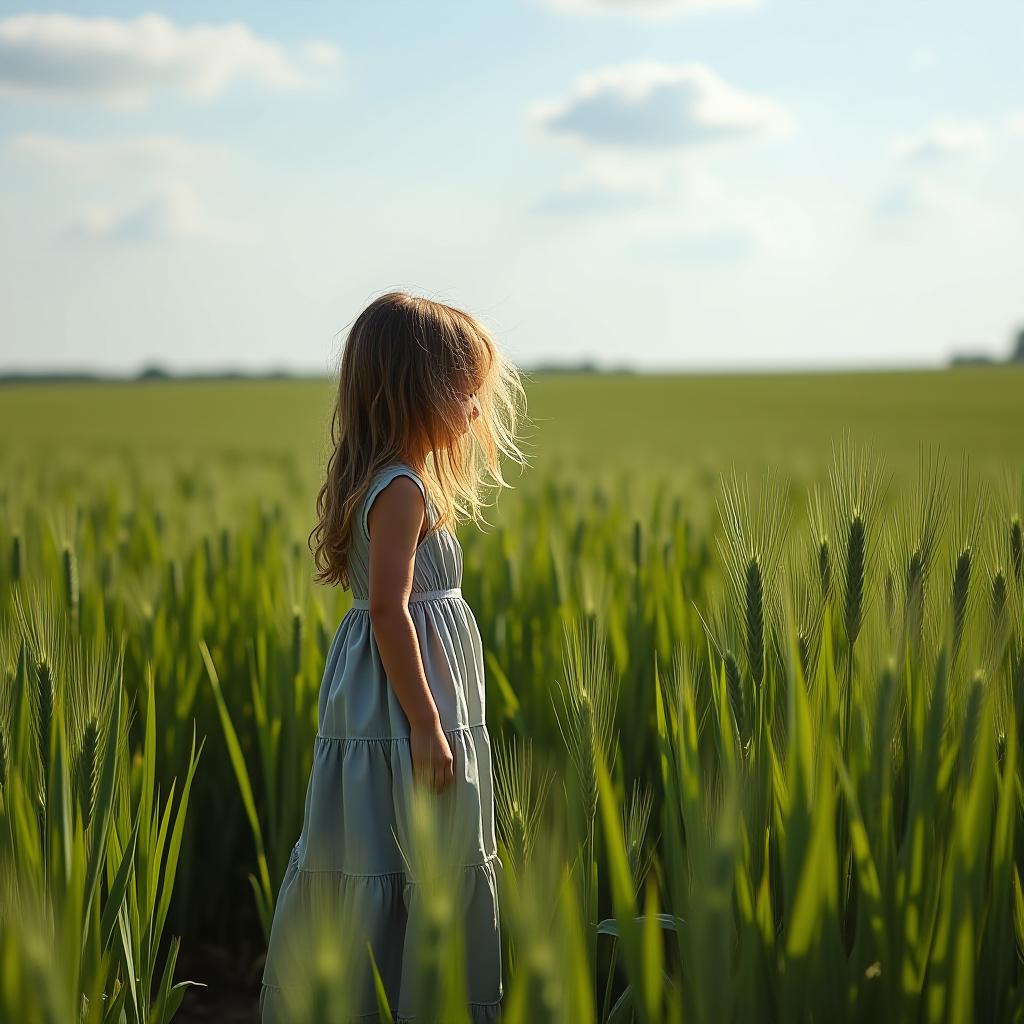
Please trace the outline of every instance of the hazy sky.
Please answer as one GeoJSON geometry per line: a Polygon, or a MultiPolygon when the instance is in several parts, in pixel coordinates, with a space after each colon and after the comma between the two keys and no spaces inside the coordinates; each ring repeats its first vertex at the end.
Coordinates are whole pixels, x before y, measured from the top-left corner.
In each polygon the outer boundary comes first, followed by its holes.
{"type": "Polygon", "coordinates": [[[646,368],[939,364],[955,349],[1003,354],[1024,318],[1024,62],[1024,5],[1017,0],[804,0],[504,0],[263,3],[210,1],[153,7],[122,3],[2,6],[0,34],[0,369],[72,367],[128,372],[154,360],[176,369],[285,367],[321,373],[333,369],[345,328],[368,301],[390,288],[406,288],[465,308],[481,317],[517,362],[594,360],[646,368]]]}

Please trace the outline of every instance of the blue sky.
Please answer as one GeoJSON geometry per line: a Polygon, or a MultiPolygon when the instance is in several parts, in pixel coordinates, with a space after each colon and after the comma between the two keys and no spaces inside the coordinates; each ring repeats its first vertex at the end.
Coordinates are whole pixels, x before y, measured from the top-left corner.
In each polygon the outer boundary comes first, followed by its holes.
{"type": "Polygon", "coordinates": [[[651,369],[939,365],[956,349],[1003,355],[1024,319],[1024,197],[1017,183],[1024,179],[1024,6],[1009,2],[796,2],[779,0],[528,0],[381,3],[177,3],[160,9],[128,3],[5,6],[0,31],[0,368],[78,367],[128,373],[154,360],[176,369],[285,367],[319,373],[333,370],[345,329],[366,303],[386,290],[404,287],[477,313],[520,364],[581,359],[651,369]]]}

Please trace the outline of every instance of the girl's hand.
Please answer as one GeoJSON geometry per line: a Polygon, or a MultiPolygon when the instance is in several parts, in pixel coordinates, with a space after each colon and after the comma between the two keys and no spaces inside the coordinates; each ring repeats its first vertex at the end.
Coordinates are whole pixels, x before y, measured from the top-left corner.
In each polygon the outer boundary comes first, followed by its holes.
{"type": "Polygon", "coordinates": [[[454,759],[447,738],[436,716],[433,723],[418,727],[414,725],[411,729],[411,749],[414,781],[427,785],[434,793],[441,793],[454,781],[454,759]]]}

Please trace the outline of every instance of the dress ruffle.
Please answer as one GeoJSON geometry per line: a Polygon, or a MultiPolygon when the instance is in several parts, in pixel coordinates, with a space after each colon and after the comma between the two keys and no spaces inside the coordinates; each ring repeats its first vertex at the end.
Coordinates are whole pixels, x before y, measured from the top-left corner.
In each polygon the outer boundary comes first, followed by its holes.
{"type": "MultiPolygon", "coordinates": [[[[408,799],[414,785],[410,738],[406,736],[384,737],[328,737],[320,735],[315,738],[313,763],[306,795],[302,835],[297,845],[303,871],[341,871],[351,875],[378,875],[404,871],[407,867],[398,844],[407,849],[409,840],[408,799]]],[[[479,862],[496,853],[495,843],[491,741],[485,723],[444,730],[453,756],[454,782],[435,798],[437,809],[446,827],[457,831],[467,850],[463,863],[479,862]]]]}
{"type": "MultiPolygon", "coordinates": [[[[300,978],[308,960],[313,923],[328,921],[329,933],[363,958],[352,986],[356,1023],[378,1019],[366,945],[369,941],[397,1021],[416,1018],[402,1000],[409,991],[417,951],[408,946],[416,929],[408,926],[416,911],[417,882],[410,874],[402,852],[412,850],[407,796],[413,789],[410,737],[372,737],[316,737],[301,838],[294,845],[279,892],[261,991],[261,1024],[286,1022],[280,989],[292,979],[300,978]]],[[[497,873],[502,869],[494,838],[489,735],[484,723],[446,731],[457,775],[454,783],[432,798],[447,849],[460,856],[464,866],[460,910],[466,950],[472,952],[474,969],[468,972],[471,1020],[495,1021],[502,991],[497,873]]]]}

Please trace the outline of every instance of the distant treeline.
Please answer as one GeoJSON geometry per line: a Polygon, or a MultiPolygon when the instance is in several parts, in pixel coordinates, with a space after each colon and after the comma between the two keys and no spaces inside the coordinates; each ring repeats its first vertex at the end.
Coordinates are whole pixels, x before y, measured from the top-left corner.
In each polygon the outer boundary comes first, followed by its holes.
{"type": "MultiPolygon", "coordinates": [[[[143,381],[198,381],[310,379],[325,375],[308,372],[294,372],[282,368],[267,371],[219,370],[200,372],[174,372],[156,364],[145,367],[134,375],[116,375],[85,371],[0,371],[0,384],[93,382],[116,383],[131,383],[143,381]]],[[[522,367],[525,372],[532,374],[631,374],[640,372],[626,365],[602,367],[592,360],[584,360],[577,362],[542,362],[522,367]]],[[[996,366],[1024,364],[1024,327],[1018,334],[1011,352],[1005,360],[982,353],[955,353],[950,360],[952,367],[977,365],[996,366]]]]}
{"type": "Polygon", "coordinates": [[[97,382],[110,383],[132,383],[140,381],[150,381],[173,380],[178,381],[252,379],[307,379],[317,375],[309,373],[296,373],[284,370],[257,372],[237,370],[222,370],[203,372],[174,372],[158,367],[147,367],[134,375],[120,375],[83,371],[20,371],[0,372],[0,383],[30,382],[35,383],[97,382]]]}
{"type": "Polygon", "coordinates": [[[1024,364],[1024,328],[1020,328],[1017,334],[1009,356],[1004,360],[999,359],[983,353],[956,353],[952,356],[951,365],[956,366],[984,365],[989,366],[995,366],[1019,364],[1024,364]]]}
{"type": "MultiPolygon", "coordinates": [[[[201,372],[174,372],[159,366],[147,366],[135,375],[115,375],[83,371],[20,371],[0,372],[0,384],[15,384],[20,382],[43,383],[93,382],[116,383],[132,383],[142,381],[199,381],[301,379],[310,379],[321,375],[279,369],[261,372],[237,370],[225,370],[201,372]]],[[[579,363],[542,363],[522,368],[529,373],[634,373],[633,369],[627,366],[602,368],[592,361],[584,361],[579,363]]]]}

